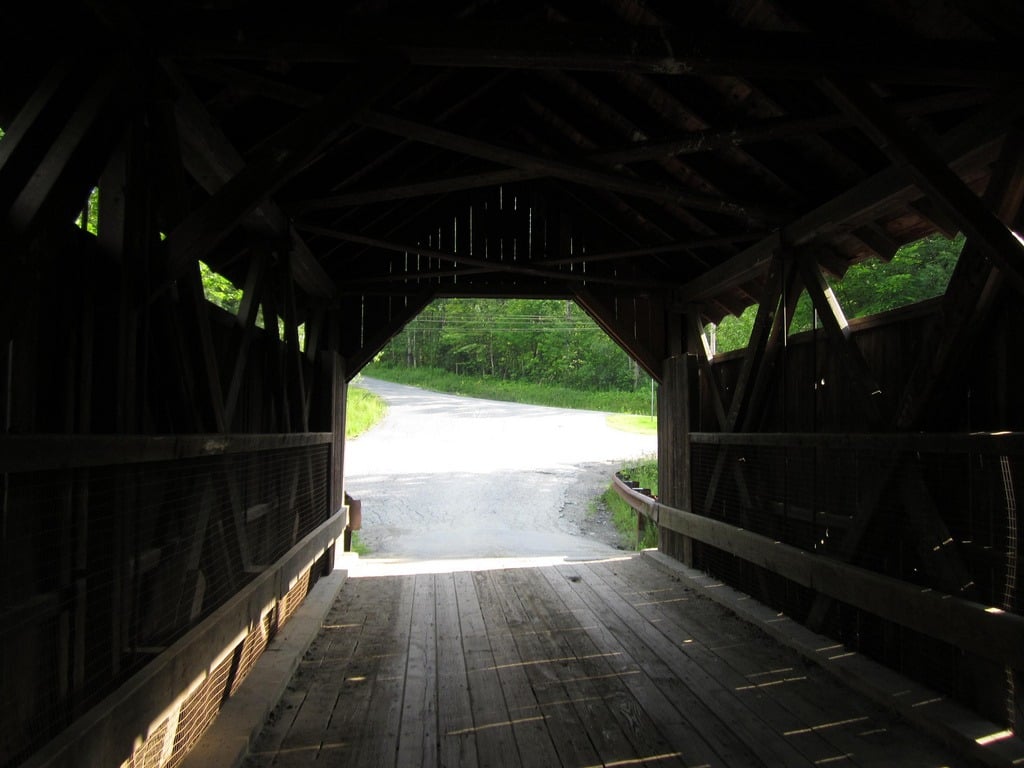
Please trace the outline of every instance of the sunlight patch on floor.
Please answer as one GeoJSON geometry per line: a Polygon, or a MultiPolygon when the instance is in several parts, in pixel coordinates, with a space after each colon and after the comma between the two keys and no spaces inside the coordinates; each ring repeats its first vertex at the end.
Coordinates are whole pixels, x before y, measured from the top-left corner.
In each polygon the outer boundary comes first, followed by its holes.
{"type": "Polygon", "coordinates": [[[630,559],[631,555],[613,556],[613,557],[586,559],[577,557],[555,556],[454,558],[430,559],[387,557],[347,558],[344,566],[348,571],[348,577],[355,578],[428,574],[439,574],[472,571],[498,570],[518,568],[534,568],[571,565],[577,563],[594,563],[617,562],[630,559]]]}

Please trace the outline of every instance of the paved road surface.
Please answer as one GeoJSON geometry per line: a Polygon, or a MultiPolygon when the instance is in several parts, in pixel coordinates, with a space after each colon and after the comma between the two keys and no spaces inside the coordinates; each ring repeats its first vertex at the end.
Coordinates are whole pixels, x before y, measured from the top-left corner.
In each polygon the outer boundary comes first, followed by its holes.
{"type": "Polygon", "coordinates": [[[656,438],[610,429],[601,413],[505,403],[436,393],[361,377],[357,385],[382,395],[390,405],[387,417],[371,431],[347,443],[345,461],[347,492],[362,501],[363,528],[359,535],[376,557],[408,560],[458,558],[556,557],[573,558],[602,557],[614,552],[615,535],[587,514],[588,501],[601,493],[622,461],[656,453],[656,438]]]}

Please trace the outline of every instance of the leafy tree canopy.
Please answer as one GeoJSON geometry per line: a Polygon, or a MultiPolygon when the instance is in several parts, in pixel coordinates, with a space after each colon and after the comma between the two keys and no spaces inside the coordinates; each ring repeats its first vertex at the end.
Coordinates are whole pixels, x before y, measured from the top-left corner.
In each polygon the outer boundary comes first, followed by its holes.
{"type": "Polygon", "coordinates": [[[510,380],[522,380],[586,390],[632,390],[649,386],[649,377],[572,301],[512,299],[490,300],[452,298],[435,301],[404,329],[378,356],[377,362],[390,367],[422,367],[439,368],[453,373],[510,380]]]}

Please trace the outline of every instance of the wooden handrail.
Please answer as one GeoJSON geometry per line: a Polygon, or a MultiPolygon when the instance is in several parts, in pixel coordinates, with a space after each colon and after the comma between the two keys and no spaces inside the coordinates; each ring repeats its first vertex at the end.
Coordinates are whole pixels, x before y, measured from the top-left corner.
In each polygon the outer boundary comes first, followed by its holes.
{"type": "Polygon", "coordinates": [[[986,453],[1000,455],[1024,453],[1024,432],[934,433],[747,433],[693,432],[688,436],[692,444],[755,447],[773,447],[907,451],[927,453],[986,453]]]}
{"type": "Polygon", "coordinates": [[[1024,670],[1024,616],[1019,615],[875,573],[870,570],[812,553],[736,526],[666,505],[629,487],[615,475],[613,482],[616,491],[633,509],[654,521],[660,526],[731,554],[813,590],[882,618],[1017,670],[1024,670]]]}
{"type": "Polygon", "coordinates": [[[0,473],[63,470],[104,466],[113,466],[305,447],[331,444],[332,432],[310,432],[304,433],[255,434],[123,435],[78,435],[72,434],[0,435],[0,473]]]}
{"type": "Polygon", "coordinates": [[[26,762],[22,768],[70,768],[81,765],[119,765],[131,752],[136,740],[145,737],[177,698],[181,699],[191,686],[204,679],[215,668],[217,660],[234,651],[247,633],[258,627],[262,618],[290,589],[295,579],[315,564],[317,559],[342,536],[347,514],[344,507],[302,539],[277,561],[245,585],[230,599],[67,728],[26,762]]]}

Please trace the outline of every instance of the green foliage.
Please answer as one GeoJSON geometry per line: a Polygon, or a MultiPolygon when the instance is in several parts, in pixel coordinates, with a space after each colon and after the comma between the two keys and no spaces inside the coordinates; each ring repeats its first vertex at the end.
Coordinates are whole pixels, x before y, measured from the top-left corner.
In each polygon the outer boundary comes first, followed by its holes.
{"type": "MultiPolygon", "coordinates": [[[[962,234],[950,240],[938,233],[902,247],[888,263],[873,259],[852,266],[841,280],[832,279],[828,281],[847,318],[865,317],[929,299],[944,293],[964,242],[962,234]]],[[[739,315],[724,318],[714,330],[717,353],[726,352],[746,347],[758,311],[755,304],[739,315]]],[[[801,296],[795,311],[790,333],[812,329],[814,315],[809,296],[805,292],[801,296]]]]}
{"type": "Polygon", "coordinates": [[[351,538],[351,551],[356,553],[361,556],[369,554],[371,550],[361,539],[359,531],[353,531],[351,538]]]}
{"type": "Polygon", "coordinates": [[[620,476],[624,479],[637,482],[643,488],[649,488],[654,495],[658,495],[658,468],[656,458],[644,458],[622,467],[619,472],[620,476]]]}
{"type": "Polygon", "coordinates": [[[199,265],[206,300],[237,316],[242,296],[242,290],[238,288],[225,277],[210,269],[206,263],[200,261],[199,265]]]}
{"type": "Polygon", "coordinates": [[[387,368],[433,368],[482,380],[522,381],[580,390],[632,391],[649,390],[650,379],[574,302],[559,300],[505,299],[501,300],[447,299],[433,302],[378,355],[378,361],[387,368]]]}
{"type": "Polygon", "coordinates": [[[902,247],[888,264],[875,259],[853,266],[842,280],[829,281],[848,317],[861,317],[879,313],[938,296],[944,293],[964,243],[964,237],[959,235],[951,240],[938,234],[902,247]]]}
{"type": "Polygon", "coordinates": [[[99,187],[94,187],[91,191],[89,197],[83,210],[75,220],[75,225],[84,229],[94,235],[98,234],[99,206],[99,187]]]}
{"type": "MultiPolygon", "coordinates": [[[[637,514],[618,494],[610,484],[599,499],[611,513],[612,520],[622,537],[625,545],[642,549],[657,546],[657,531],[655,526],[648,524],[638,545],[636,539],[637,514]]],[[[619,473],[624,479],[638,482],[641,488],[649,488],[654,495],[658,494],[657,473],[657,458],[643,458],[620,468],[619,473]]]]}
{"type": "Polygon", "coordinates": [[[356,438],[377,424],[387,414],[387,407],[385,401],[377,395],[362,388],[349,386],[346,401],[346,439],[356,438]]]}
{"type": "Polygon", "coordinates": [[[606,423],[609,427],[623,431],[640,434],[657,434],[657,418],[652,416],[620,413],[611,413],[606,416],[606,423]]]}

